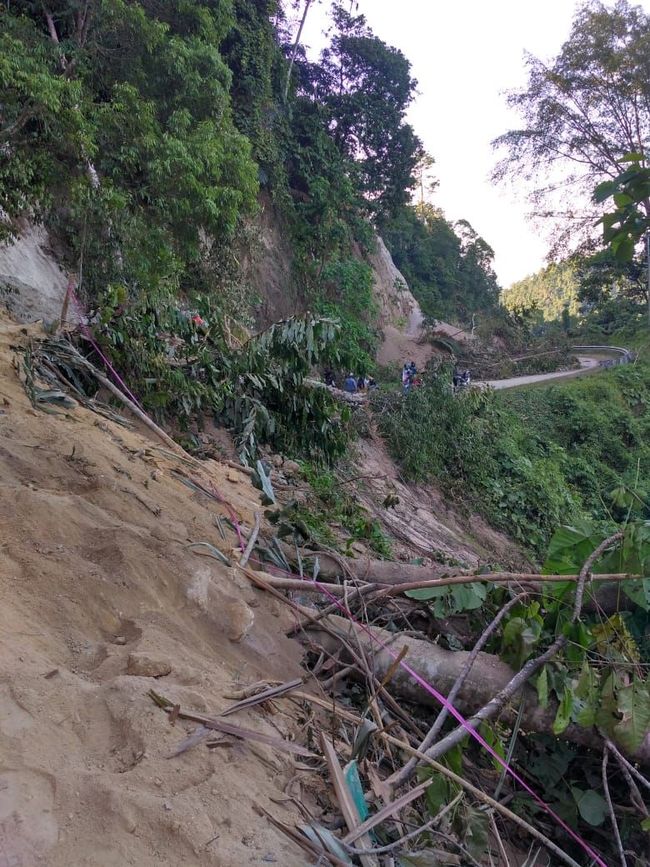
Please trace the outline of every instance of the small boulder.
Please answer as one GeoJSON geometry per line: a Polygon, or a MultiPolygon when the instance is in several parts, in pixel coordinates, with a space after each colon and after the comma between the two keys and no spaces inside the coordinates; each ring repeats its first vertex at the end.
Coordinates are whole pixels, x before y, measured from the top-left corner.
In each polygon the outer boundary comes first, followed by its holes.
{"type": "Polygon", "coordinates": [[[162,677],[169,674],[172,670],[172,665],[167,660],[156,657],[146,653],[137,653],[133,652],[129,654],[127,665],[127,674],[134,676],[151,677],[162,677]]]}
{"type": "Polygon", "coordinates": [[[248,604],[241,599],[233,599],[225,605],[225,612],[227,623],[227,634],[230,641],[239,642],[248,635],[254,623],[255,618],[254,613],[248,604]]]}

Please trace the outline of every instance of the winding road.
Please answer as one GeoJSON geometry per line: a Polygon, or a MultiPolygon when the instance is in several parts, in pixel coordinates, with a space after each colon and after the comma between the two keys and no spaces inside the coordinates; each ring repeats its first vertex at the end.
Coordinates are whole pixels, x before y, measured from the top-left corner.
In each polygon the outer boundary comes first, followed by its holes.
{"type": "Polygon", "coordinates": [[[532,375],[527,375],[498,380],[484,381],[478,381],[472,384],[478,387],[484,388],[488,387],[498,390],[502,390],[541,383],[564,378],[573,378],[613,364],[629,363],[634,357],[629,350],[619,347],[595,345],[593,346],[574,346],[573,349],[578,352],[593,352],[597,355],[576,355],[580,364],[580,369],[532,375]],[[609,364],[604,364],[607,360],[609,364]]]}

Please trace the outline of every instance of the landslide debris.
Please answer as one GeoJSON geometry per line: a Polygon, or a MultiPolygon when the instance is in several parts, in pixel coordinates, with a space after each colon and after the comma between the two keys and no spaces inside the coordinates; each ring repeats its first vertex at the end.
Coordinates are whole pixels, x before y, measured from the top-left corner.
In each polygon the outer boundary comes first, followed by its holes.
{"type": "MultiPolygon", "coordinates": [[[[195,749],[170,760],[168,756],[193,727],[179,720],[173,727],[147,695],[152,687],[197,713],[214,713],[232,703],[226,696],[262,678],[282,680],[301,675],[299,647],[285,638],[287,610],[219,561],[187,547],[202,540],[235,547],[236,538],[225,522],[227,540],[221,540],[214,519],[229,509],[187,487],[172,471],[182,469],[175,457],[157,449],[149,437],[78,406],[33,408],[15,372],[16,348],[28,340],[28,329],[0,319],[0,734],[0,851],[9,864],[88,867],[171,865],[305,864],[301,850],[254,810],[255,800],[283,821],[295,823],[300,817],[282,791],[294,774],[292,758],[265,745],[232,739],[215,750],[195,749]]],[[[260,498],[246,475],[209,460],[203,470],[246,528],[251,526],[260,498]]],[[[281,709],[272,717],[256,708],[228,719],[276,737],[292,738],[294,721],[281,709]]]]}

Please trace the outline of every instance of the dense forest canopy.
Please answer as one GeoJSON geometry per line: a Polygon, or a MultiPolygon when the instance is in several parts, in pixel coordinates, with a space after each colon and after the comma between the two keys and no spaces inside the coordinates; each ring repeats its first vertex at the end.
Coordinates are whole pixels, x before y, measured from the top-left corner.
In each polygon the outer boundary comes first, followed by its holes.
{"type": "Polygon", "coordinates": [[[384,237],[396,264],[403,274],[428,319],[457,317],[466,322],[470,321],[472,314],[495,307],[498,302],[498,284],[492,265],[494,253],[488,244],[478,235],[467,221],[461,220],[454,225],[447,220],[442,211],[427,202],[416,205],[403,206],[383,228],[384,237]]]}

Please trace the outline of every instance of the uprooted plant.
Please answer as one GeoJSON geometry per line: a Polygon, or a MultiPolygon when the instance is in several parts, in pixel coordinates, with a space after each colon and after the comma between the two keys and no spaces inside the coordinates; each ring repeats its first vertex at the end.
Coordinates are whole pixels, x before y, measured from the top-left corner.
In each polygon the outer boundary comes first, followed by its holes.
{"type": "Polygon", "coordinates": [[[257,335],[233,334],[227,318],[209,315],[209,301],[198,298],[196,312],[182,310],[175,302],[126,312],[113,311],[91,334],[87,328],[79,339],[51,338],[32,342],[29,375],[41,372],[41,379],[51,379],[55,368],[62,372],[64,389],[72,382],[78,394],[93,398],[98,392],[98,378],[93,371],[105,364],[96,351],[100,345],[118,371],[128,371],[128,382],[142,408],[161,421],[173,421],[186,431],[199,428],[205,418],[211,416],[232,430],[243,463],[253,463],[260,443],[266,442],[288,453],[303,454],[317,461],[329,461],[340,455],[348,442],[347,425],[350,410],[337,404],[327,389],[317,387],[307,378],[316,364],[336,357],[337,321],[308,315],[277,322],[257,335]]]}

